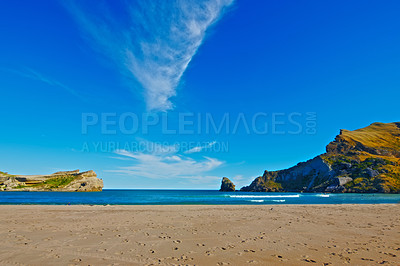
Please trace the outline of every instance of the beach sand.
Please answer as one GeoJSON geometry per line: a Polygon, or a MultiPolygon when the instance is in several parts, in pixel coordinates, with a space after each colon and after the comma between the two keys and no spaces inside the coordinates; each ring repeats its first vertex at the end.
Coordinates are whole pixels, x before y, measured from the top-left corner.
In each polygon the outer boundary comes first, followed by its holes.
{"type": "Polygon", "coordinates": [[[51,206],[26,205],[12,206],[0,206],[0,265],[142,265],[151,264],[216,265],[241,265],[246,264],[271,265],[334,265],[350,263],[357,265],[385,264],[390,265],[400,265],[400,205],[278,205],[240,206],[51,206]]]}

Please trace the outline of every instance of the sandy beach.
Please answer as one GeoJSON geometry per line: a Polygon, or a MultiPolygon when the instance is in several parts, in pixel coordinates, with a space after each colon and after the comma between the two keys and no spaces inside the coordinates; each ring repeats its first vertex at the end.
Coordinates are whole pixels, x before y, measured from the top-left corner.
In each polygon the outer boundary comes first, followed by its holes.
{"type": "Polygon", "coordinates": [[[393,265],[400,265],[400,205],[303,205],[225,206],[54,206],[29,206],[25,205],[13,206],[0,206],[0,216],[2,223],[0,230],[0,265],[149,265],[153,264],[212,265],[240,265],[247,264],[272,265],[335,265],[348,263],[358,265],[384,264],[393,265]]]}

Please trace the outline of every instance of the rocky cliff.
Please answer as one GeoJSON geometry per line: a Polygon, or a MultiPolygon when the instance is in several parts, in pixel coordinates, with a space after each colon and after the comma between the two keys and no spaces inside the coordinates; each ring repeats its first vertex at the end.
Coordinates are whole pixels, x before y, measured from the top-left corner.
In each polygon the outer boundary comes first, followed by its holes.
{"type": "Polygon", "coordinates": [[[228,192],[235,191],[235,186],[231,180],[226,177],[223,177],[221,184],[221,187],[219,191],[228,192]]]}
{"type": "Polygon", "coordinates": [[[48,175],[33,175],[29,176],[25,175],[11,175],[0,171],[0,191],[48,191],[85,192],[102,191],[103,185],[103,180],[99,179],[94,171],[81,172],[79,170],[58,172],[48,175]]]}
{"type": "Polygon", "coordinates": [[[300,191],[309,192],[353,192],[364,193],[368,192],[381,193],[400,193],[400,123],[374,123],[367,127],[353,131],[345,130],[341,130],[335,140],[327,145],[325,153],[305,162],[300,163],[288,169],[277,171],[265,171],[263,175],[257,178],[248,186],[242,188],[241,191],[291,191],[296,192],[300,191]]]}

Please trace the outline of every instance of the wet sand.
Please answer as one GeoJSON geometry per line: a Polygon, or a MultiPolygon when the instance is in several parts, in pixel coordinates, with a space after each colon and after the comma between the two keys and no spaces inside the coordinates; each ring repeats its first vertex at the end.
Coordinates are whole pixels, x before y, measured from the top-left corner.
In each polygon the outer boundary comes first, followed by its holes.
{"type": "Polygon", "coordinates": [[[0,206],[0,265],[147,265],[151,264],[216,265],[240,265],[247,264],[270,265],[335,265],[348,263],[358,265],[384,264],[389,265],[400,265],[400,204],[385,205],[280,205],[246,206],[52,206],[0,206]]]}

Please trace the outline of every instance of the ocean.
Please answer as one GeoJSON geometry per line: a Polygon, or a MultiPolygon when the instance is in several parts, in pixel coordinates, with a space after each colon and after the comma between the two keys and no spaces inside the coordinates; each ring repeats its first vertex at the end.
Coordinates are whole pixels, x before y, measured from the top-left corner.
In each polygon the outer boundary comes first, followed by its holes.
{"type": "Polygon", "coordinates": [[[221,192],[214,190],[125,190],[105,189],[101,192],[0,192],[0,204],[51,204],[58,205],[75,204],[104,205],[106,204],[115,205],[210,205],[214,204],[221,205],[258,205],[269,204],[273,205],[280,204],[369,204],[400,203],[400,194],[333,194],[311,193],[285,193],[259,192],[255,193],[247,192],[221,192]]]}

